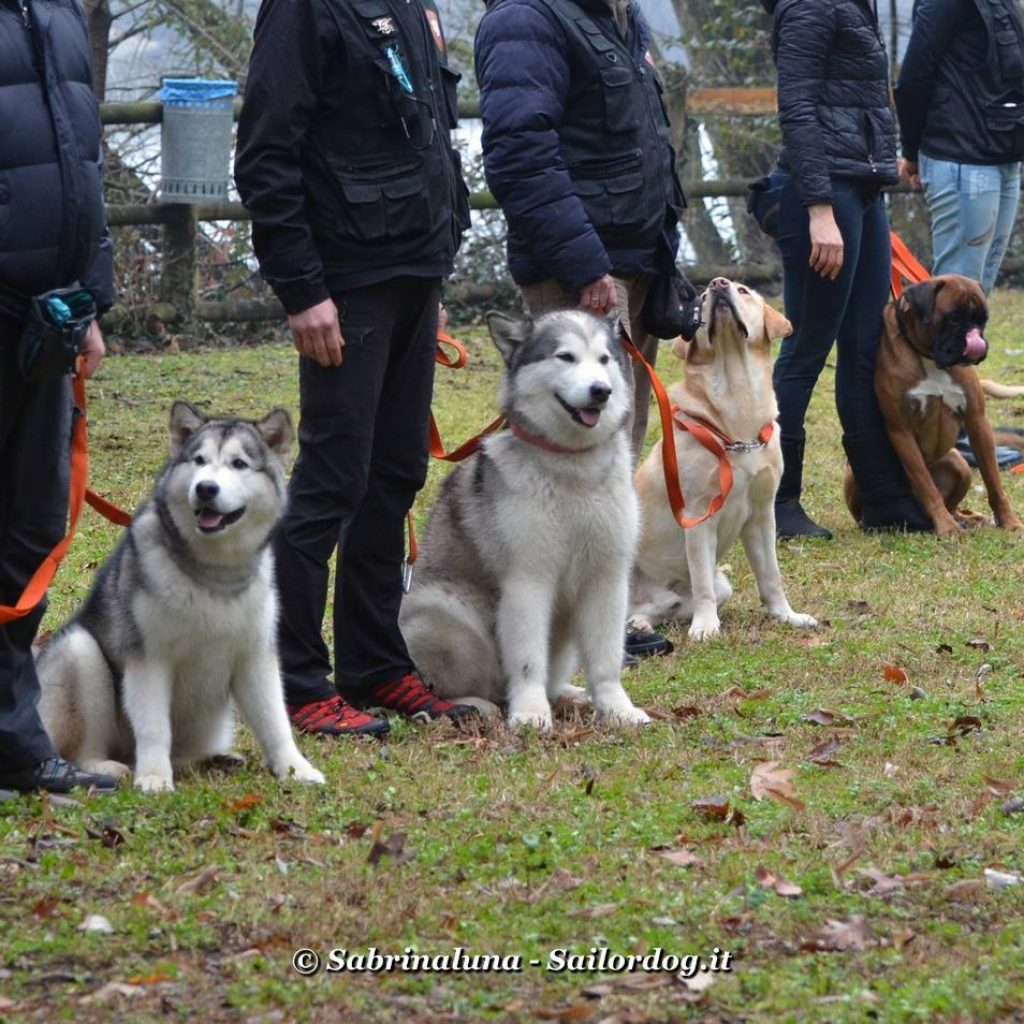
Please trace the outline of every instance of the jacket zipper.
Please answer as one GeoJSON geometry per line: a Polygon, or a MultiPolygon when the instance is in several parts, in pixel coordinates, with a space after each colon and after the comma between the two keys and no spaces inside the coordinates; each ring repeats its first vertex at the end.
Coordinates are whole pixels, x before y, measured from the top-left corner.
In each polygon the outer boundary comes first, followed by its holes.
{"type": "Polygon", "coordinates": [[[26,30],[31,30],[31,24],[29,8],[26,0],[19,0],[19,6],[24,26],[26,30]]]}

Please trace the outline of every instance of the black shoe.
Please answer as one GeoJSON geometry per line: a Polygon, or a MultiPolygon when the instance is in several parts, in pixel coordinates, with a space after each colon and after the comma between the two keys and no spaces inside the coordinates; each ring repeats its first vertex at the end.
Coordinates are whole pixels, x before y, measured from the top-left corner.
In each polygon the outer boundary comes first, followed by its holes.
{"type": "Polygon", "coordinates": [[[934,532],[934,526],[916,499],[901,463],[885,431],[875,431],[863,434],[843,437],[842,442],[856,482],[861,504],[861,528],[866,531],[891,530],[913,532],[934,532]]]}
{"type": "Polygon", "coordinates": [[[64,794],[75,788],[88,788],[97,793],[107,794],[117,791],[117,780],[111,776],[86,772],[79,769],[67,761],[59,757],[52,757],[36,765],[19,770],[0,773],[0,788],[8,788],[22,792],[44,790],[50,793],[64,794]]]}
{"type": "Polygon", "coordinates": [[[815,522],[806,514],[797,498],[781,500],[776,499],[774,508],[775,512],[776,536],[780,539],[788,539],[798,537],[818,538],[827,540],[832,539],[832,532],[815,522]]]}
{"type": "Polygon", "coordinates": [[[780,442],[783,459],[783,471],[775,499],[776,538],[808,537],[826,539],[832,539],[832,533],[812,520],[804,511],[800,503],[802,491],[802,473],[805,445],[805,437],[792,437],[781,435],[780,442]]]}
{"type": "Polygon", "coordinates": [[[625,653],[635,658],[643,658],[670,654],[674,649],[673,644],[662,635],[652,632],[646,631],[632,625],[627,625],[625,637],[625,653]]]}

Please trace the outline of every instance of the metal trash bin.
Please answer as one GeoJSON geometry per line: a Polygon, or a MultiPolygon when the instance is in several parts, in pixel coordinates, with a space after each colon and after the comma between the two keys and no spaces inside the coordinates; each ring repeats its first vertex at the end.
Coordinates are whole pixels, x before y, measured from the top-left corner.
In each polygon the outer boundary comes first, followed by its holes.
{"type": "Polygon", "coordinates": [[[161,137],[161,198],[168,202],[191,204],[211,203],[226,200],[229,186],[232,143],[233,106],[237,90],[236,82],[181,78],[164,78],[159,96],[163,106],[161,137]]]}

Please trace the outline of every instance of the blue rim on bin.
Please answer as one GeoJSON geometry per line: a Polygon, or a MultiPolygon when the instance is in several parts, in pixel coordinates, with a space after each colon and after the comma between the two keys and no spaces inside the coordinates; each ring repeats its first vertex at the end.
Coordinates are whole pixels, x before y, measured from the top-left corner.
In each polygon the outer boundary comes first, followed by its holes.
{"type": "Polygon", "coordinates": [[[157,98],[166,105],[175,107],[217,109],[231,108],[238,91],[237,82],[226,80],[209,80],[194,78],[164,78],[157,98]]]}

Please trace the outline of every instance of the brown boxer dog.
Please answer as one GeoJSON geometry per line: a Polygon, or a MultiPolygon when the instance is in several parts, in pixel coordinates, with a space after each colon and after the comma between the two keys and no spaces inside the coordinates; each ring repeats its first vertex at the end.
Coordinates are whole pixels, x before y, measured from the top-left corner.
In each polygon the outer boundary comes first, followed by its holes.
{"type": "MultiPolygon", "coordinates": [[[[972,471],[954,445],[962,425],[966,428],[998,527],[1017,530],[1023,528],[1003,490],[995,456],[993,432],[985,414],[985,395],[974,366],[986,358],[988,347],[982,333],[989,318],[985,295],[976,281],[957,275],[943,275],[909,287],[898,300],[890,301],[884,313],[884,326],[876,362],[875,387],[890,439],[903,465],[914,492],[939,535],[950,535],[960,531],[955,512],[971,485],[972,471]]],[[[848,469],[845,486],[847,504],[855,518],[859,519],[860,503],[852,473],[848,469]]]]}

